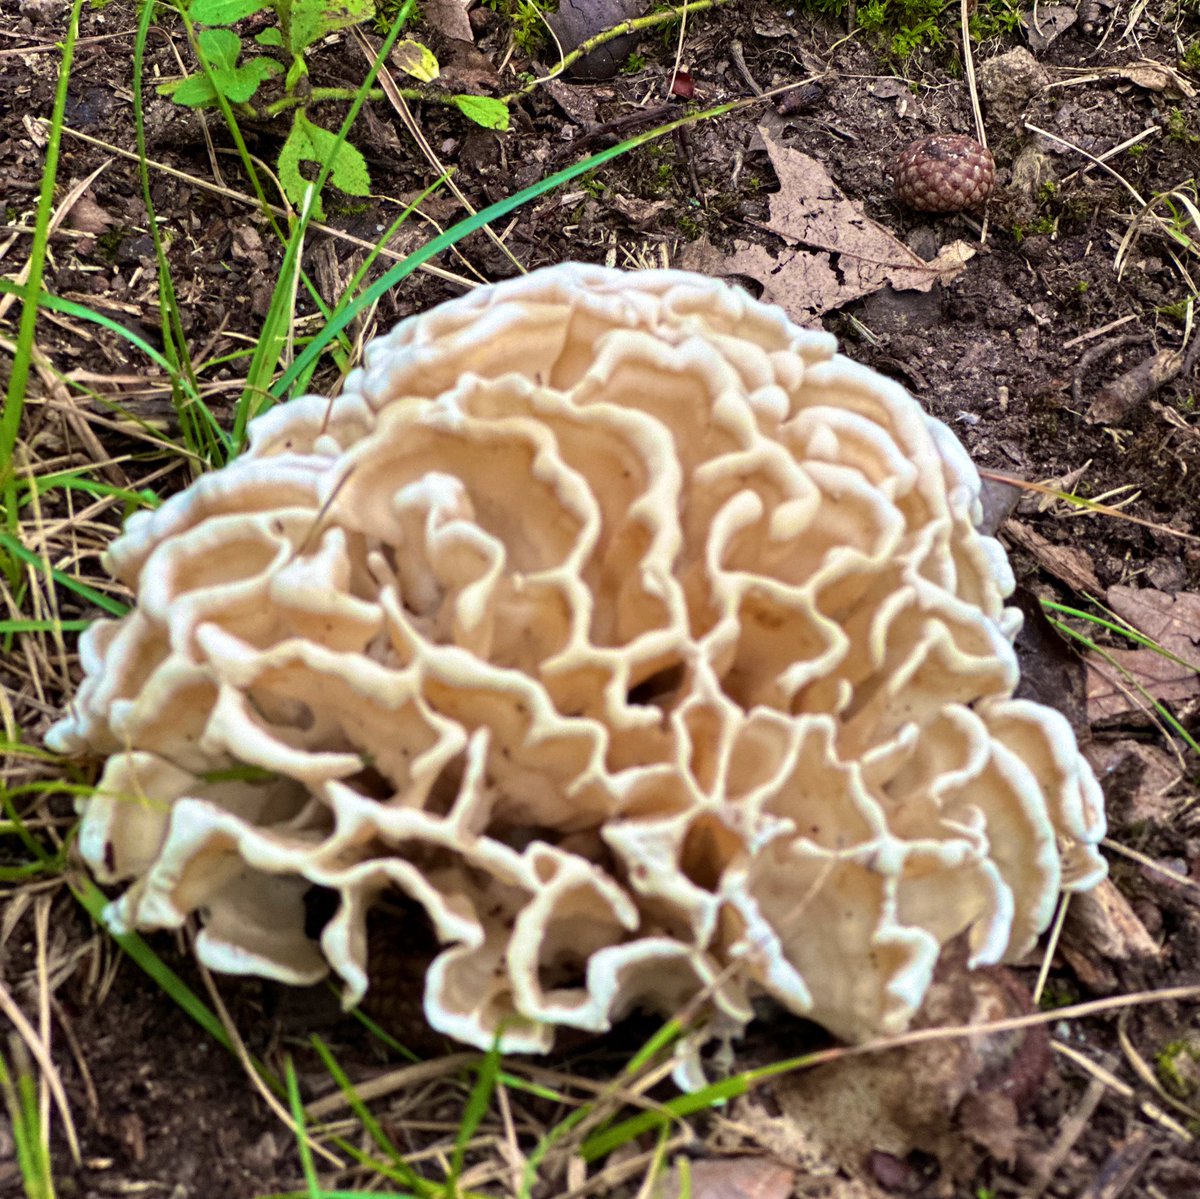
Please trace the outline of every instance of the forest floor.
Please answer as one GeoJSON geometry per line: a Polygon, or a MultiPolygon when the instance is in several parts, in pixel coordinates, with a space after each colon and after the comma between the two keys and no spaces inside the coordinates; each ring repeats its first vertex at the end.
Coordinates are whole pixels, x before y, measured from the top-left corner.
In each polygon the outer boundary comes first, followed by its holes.
{"type": "MultiPolygon", "coordinates": [[[[513,102],[507,132],[472,124],[454,104],[369,100],[350,135],[371,174],[369,196],[325,192],[325,220],[305,240],[301,264],[331,306],[403,209],[451,167],[459,195],[439,186],[389,240],[368,280],[460,218],[597,151],[702,107],[751,101],[642,145],[517,208],[489,235],[474,231],[387,293],[347,330],[354,344],[477,283],[572,259],[628,267],[683,266],[725,276],[839,338],[846,354],[899,381],[958,434],[993,487],[989,519],[1017,569],[1024,692],[1066,713],[1107,792],[1109,881],[1071,902],[1054,943],[1013,966],[944,980],[927,1025],[1051,1013],[983,1046],[959,1037],[789,1074],[586,1164],[568,1128],[530,1174],[532,1196],[668,1195],[719,1196],[1177,1197],[1200,1194],[1200,992],[1152,993],[1200,986],[1200,723],[1200,337],[1194,327],[1200,267],[1200,11],[1193,0],[1040,7],[1002,36],[982,37],[964,71],[956,13],[948,9],[918,38],[856,31],[799,3],[740,0],[649,29],[624,45],[611,77],[544,81],[513,102]],[[891,193],[890,161],[907,142],[930,132],[976,133],[970,78],[997,166],[995,193],[984,212],[934,217],[908,211],[891,193]],[[895,271],[949,252],[916,289],[894,290],[895,271]],[[1128,620],[1152,646],[1048,605],[1128,620]],[[994,475],[1042,484],[1042,490],[1004,488],[994,475]]],[[[130,0],[83,6],[66,104],[43,290],[77,306],[41,311],[18,443],[23,479],[87,479],[80,488],[23,485],[20,511],[8,513],[2,673],[6,735],[0,960],[5,1016],[29,1021],[6,1047],[10,1070],[28,1069],[60,1196],[255,1197],[411,1186],[353,1162],[345,1147],[367,1136],[354,1120],[321,1126],[314,1191],[295,1138],[237,1060],[97,928],[72,891],[72,795],[95,778],[94,765],[65,764],[36,750],[79,680],[74,631],[99,610],[91,597],[126,598],[98,564],[139,490],[164,496],[189,482],[192,462],[167,378],[122,336],[79,315],[86,308],[162,348],[160,275],[139,177],[131,63],[139,12],[130,0]],[[97,589],[90,594],[50,581],[50,567],[97,589]]],[[[428,1180],[454,1173],[456,1137],[468,1129],[463,1194],[518,1194],[529,1154],[595,1081],[615,1077],[655,1026],[641,1021],[546,1061],[508,1060],[477,1124],[468,1116],[481,1058],[441,1046],[410,1071],[319,987],[303,992],[256,980],[220,979],[219,992],[246,1049],[280,1077],[291,1054],[304,1102],[335,1089],[309,1038],[317,1031],[357,1083],[382,1075],[372,1110],[408,1164],[428,1180]]],[[[284,245],[260,209],[220,112],[183,106],[153,87],[195,62],[179,13],[162,8],[145,44],[144,157],[185,341],[210,413],[228,429],[284,262],[284,245]]],[[[29,257],[69,7],[60,0],[0,0],[0,277],[19,284],[29,257]]],[[[547,44],[529,45],[529,7],[428,0],[411,33],[439,57],[442,94],[509,96],[557,61],[547,44]]],[[[827,1047],[820,1029],[767,1011],[733,1052],[735,1072],[827,1047]]],[[[357,87],[380,30],[338,30],[308,53],[313,87],[357,87]]],[[[21,1160],[20,1103],[0,1120],[0,1195],[21,1195],[32,1169],[21,1160]]],[[[268,178],[289,128],[287,114],[242,122],[247,147],[268,178]]],[[[183,942],[156,935],[153,950],[194,992],[208,994],[183,942]]],[[[0,294],[0,382],[6,381],[18,339],[19,299],[0,294]]],[[[322,318],[302,291],[296,333],[310,335],[322,318]]],[[[312,389],[336,387],[337,367],[323,359],[312,389]]],[[[306,109],[336,129],[344,102],[306,109]]],[[[624,1085],[603,1100],[615,1114],[630,1097],[624,1085]]]]}

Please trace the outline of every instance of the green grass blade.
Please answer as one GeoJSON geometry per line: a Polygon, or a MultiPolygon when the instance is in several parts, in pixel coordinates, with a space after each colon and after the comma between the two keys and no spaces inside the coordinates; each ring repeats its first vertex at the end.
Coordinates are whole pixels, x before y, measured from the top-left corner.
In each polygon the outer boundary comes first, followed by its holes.
{"type": "Polygon", "coordinates": [[[0,1091],[4,1096],[9,1115],[13,1145],[26,1199],[54,1199],[55,1193],[52,1176],[50,1159],[43,1139],[36,1083],[28,1069],[19,1069],[14,1079],[4,1055],[0,1053],[0,1091]]]}
{"type": "Polygon", "coordinates": [[[232,440],[234,454],[239,453],[244,444],[246,425],[256,414],[274,402],[268,389],[286,349],[290,345],[295,321],[295,305],[301,254],[315,190],[309,187],[298,221],[294,221],[285,248],[285,253],[236,411],[232,440]]]}
{"type": "Polygon", "coordinates": [[[187,445],[192,453],[207,461],[219,456],[221,440],[211,438],[211,430],[216,423],[206,405],[200,400],[195,372],[190,356],[166,252],[152,197],[146,145],[143,93],[143,79],[145,48],[155,8],[154,0],[139,0],[139,19],[135,35],[132,89],[138,169],[148,226],[155,252],[159,289],[160,329],[164,355],[171,365],[172,402],[178,415],[187,445]],[[198,404],[210,420],[194,420],[192,406],[198,404]]]}
{"type": "Polygon", "coordinates": [[[295,1137],[302,1170],[306,1182],[308,1199],[323,1199],[323,1194],[316,1172],[311,1149],[307,1135],[304,1108],[300,1098],[298,1082],[293,1061],[289,1054],[285,1062],[285,1080],[288,1105],[295,1125],[295,1137]]]}
{"type": "Polygon", "coordinates": [[[314,187],[314,195],[320,195],[332,169],[332,165],[378,76],[380,69],[385,62],[397,38],[407,24],[416,6],[416,0],[404,0],[398,11],[373,60],[366,76],[359,86],[335,137],[328,159],[322,165],[314,187]]]}
{"type": "Polygon", "coordinates": [[[422,1193],[434,1188],[417,1174],[404,1158],[354,1089],[353,1085],[321,1038],[314,1035],[311,1040],[326,1069],[345,1097],[351,1109],[375,1144],[387,1157],[401,1176],[399,1180],[417,1192],[422,1193]]]}
{"type": "Polygon", "coordinates": [[[468,1098],[462,1121],[457,1133],[448,1179],[452,1192],[457,1192],[459,1179],[464,1167],[467,1148],[477,1131],[491,1104],[498,1080],[502,1058],[497,1043],[493,1046],[476,1067],[477,1078],[468,1098]]]}
{"type": "MultiPolygon", "coordinates": [[[[74,316],[104,327],[124,338],[144,353],[157,365],[167,373],[172,373],[174,369],[168,361],[144,339],[105,315],[73,301],[53,296],[45,292],[38,292],[35,306],[74,316]]],[[[0,294],[22,295],[24,289],[0,278],[0,294]]]]}
{"type": "Polygon", "coordinates": [[[27,620],[13,619],[11,620],[0,620],[0,635],[61,631],[66,632],[83,632],[92,622],[88,620],[27,620]]]}
{"type": "MultiPolygon", "coordinates": [[[[49,566],[49,573],[54,580],[65,588],[112,615],[117,616],[125,615],[129,608],[119,601],[114,600],[58,569],[49,566]]],[[[45,559],[29,550],[11,533],[0,531],[0,548],[15,558],[44,572],[48,569],[48,564],[45,559]]]]}
{"type": "Polygon", "coordinates": [[[1061,614],[1072,616],[1103,628],[1153,652],[1182,667],[1200,674],[1200,667],[1178,656],[1151,638],[1132,627],[1109,620],[1096,614],[1061,604],[1051,600],[1041,599],[1041,604],[1044,609],[1061,614]]]}
{"type": "MultiPolygon", "coordinates": [[[[155,508],[161,505],[161,499],[152,491],[145,489],[135,491],[90,479],[85,473],[91,467],[80,470],[70,470],[41,475],[31,480],[23,479],[18,480],[18,487],[32,485],[32,491],[39,497],[57,489],[80,491],[95,498],[105,496],[122,499],[130,511],[143,507],[155,508]]],[[[27,498],[22,498],[18,501],[24,506],[27,498]]]]}
{"type": "Polygon", "coordinates": [[[28,267],[28,274],[24,287],[16,290],[22,297],[21,312],[10,375],[0,418],[0,487],[5,499],[9,529],[16,529],[16,514],[12,504],[11,486],[13,478],[14,456],[33,356],[37,317],[39,310],[37,298],[41,293],[48,248],[50,228],[68,89],[83,0],[73,0],[63,45],[52,113],[28,267]]]}
{"type": "Polygon", "coordinates": [[[90,879],[77,877],[68,880],[73,894],[101,929],[194,1021],[211,1037],[232,1053],[234,1048],[217,1016],[176,973],[159,958],[144,940],[136,933],[119,934],[109,930],[102,916],[108,900],[90,879]]]}
{"type": "MultiPolygon", "coordinates": [[[[1065,623],[1051,618],[1050,623],[1063,635],[1078,642],[1101,658],[1111,667],[1120,674],[1129,687],[1136,691],[1167,727],[1195,753],[1200,754],[1200,744],[1162,702],[1155,698],[1128,669],[1115,659],[1107,650],[1065,623]]],[[[1184,661],[1183,665],[1193,668],[1191,664],[1184,661]]]]}
{"type": "Polygon", "coordinates": [[[460,221],[391,268],[361,294],[358,301],[333,317],[270,389],[278,399],[288,395],[294,383],[305,371],[309,371],[328,343],[347,326],[361,308],[372,303],[422,265],[482,226],[501,219],[515,209],[564,183],[640,146],[685,126],[723,114],[740,105],[741,101],[733,101],[678,119],[636,136],[588,157],[460,221]]]}

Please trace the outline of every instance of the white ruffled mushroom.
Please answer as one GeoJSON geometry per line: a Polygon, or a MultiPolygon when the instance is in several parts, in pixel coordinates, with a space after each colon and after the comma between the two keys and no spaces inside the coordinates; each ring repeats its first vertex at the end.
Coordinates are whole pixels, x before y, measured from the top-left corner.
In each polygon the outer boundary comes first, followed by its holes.
{"type": "Polygon", "coordinates": [[[173,928],[200,914],[199,956],[216,969],[309,983],[332,968],[353,1003],[370,987],[365,919],[382,896],[399,894],[424,910],[441,949],[426,975],[425,1008],[431,1026],[475,1046],[544,1052],[558,1026],[600,1031],[636,1006],[667,1013],[703,991],[726,1025],[741,1026],[762,992],[850,1040],[903,1029],[920,1004],[943,946],[965,933],[976,966],[1023,954],[1048,923],[1059,890],[1089,887],[1102,876],[1103,799],[1063,717],[1014,695],[1018,614],[1003,605],[1013,581],[1000,545],[977,532],[979,478],[958,441],[894,383],[835,354],[834,342],[726,285],[694,275],[565,265],[479,291],[410,320],[371,344],[338,399],[303,398],[257,419],[244,457],[129,523],[107,563],[139,600],[129,617],[93,624],[80,645],[85,682],[47,741],[60,751],[108,755],[103,778],[83,807],[81,853],[102,882],[129,884],[108,911],[117,928],[173,928]],[[306,894],[316,887],[335,896],[335,910],[315,939],[306,932],[306,894]]]}

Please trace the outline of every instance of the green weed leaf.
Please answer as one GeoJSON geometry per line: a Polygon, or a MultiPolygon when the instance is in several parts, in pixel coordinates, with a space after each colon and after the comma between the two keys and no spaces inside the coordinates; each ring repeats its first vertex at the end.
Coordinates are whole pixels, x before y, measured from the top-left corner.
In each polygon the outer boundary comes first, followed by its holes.
{"type": "Polygon", "coordinates": [[[239,66],[237,62],[242,50],[241,40],[234,31],[223,29],[209,29],[199,32],[198,43],[212,73],[212,78],[200,73],[191,76],[184,80],[159,86],[158,93],[169,95],[178,103],[191,107],[201,107],[215,103],[217,89],[232,103],[245,103],[252,97],[264,80],[280,71],[280,65],[270,58],[256,57],[239,66]]]}
{"type": "MultiPolygon", "coordinates": [[[[343,192],[353,195],[366,196],[370,190],[369,172],[364,158],[356,148],[345,142],[338,146],[335,134],[312,123],[301,110],[297,110],[290,133],[280,153],[278,164],[280,180],[289,199],[300,206],[309,182],[300,171],[300,162],[310,162],[320,166],[332,155],[329,180],[343,192]]],[[[314,198],[312,209],[315,220],[324,220],[324,213],[319,196],[314,198]]]]}
{"type": "Polygon", "coordinates": [[[256,43],[262,46],[271,47],[283,47],[283,39],[281,30],[276,26],[271,26],[258,33],[255,37],[256,43]]]}
{"type": "Polygon", "coordinates": [[[374,16],[374,7],[371,0],[294,0],[291,11],[290,42],[289,48],[294,55],[302,55],[305,49],[328,34],[369,20],[374,16]]]}
{"type": "Polygon", "coordinates": [[[406,39],[397,43],[392,50],[391,59],[396,67],[421,82],[430,83],[437,79],[440,73],[440,67],[436,56],[425,45],[412,39],[406,39]]]}
{"type": "Polygon", "coordinates": [[[483,127],[505,132],[509,127],[509,109],[503,101],[497,98],[465,94],[450,96],[451,102],[470,120],[483,127]]]}
{"type": "Polygon", "coordinates": [[[194,0],[187,12],[193,21],[207,25],[230,25],[269,6],[263,0],[194,0]]]}

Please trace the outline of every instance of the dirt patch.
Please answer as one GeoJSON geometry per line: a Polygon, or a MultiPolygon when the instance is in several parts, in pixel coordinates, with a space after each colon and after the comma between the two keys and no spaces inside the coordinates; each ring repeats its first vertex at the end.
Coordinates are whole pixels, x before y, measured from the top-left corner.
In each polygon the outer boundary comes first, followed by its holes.
{"type": "MultiPolygon", "coordinates": [[[[1182,348],[1197,247],[1146,225],[1114,265],[1142,201],[1194,183],[1200,152],[1200,103],[1167,75],[1109,72],[1145,60],[1173,70],[1200,34],[1197,14],[1148,14],[1122,38],[1123,17],[1102,46],[1077,23],[1037,55],[1039,74],[1018,97],[995,87],[985,113],[998,181],[985,221],[907,212],[892,197],[887,167],[898,148],[925,132],[973,132],[968,88],[949,54],[891,68],[876,46],[783,5],[759,0],[692,17],[683,46],[695,104],[711,105],[805,79],[804,87],[658,141],[520,209],[503,232],[506,249],[528,269],[573,258],[627,265],[670,265],[702,243],[719,263],[741,241],[779,254],[785,243],[767,228],[778,181],[763,136],[820,160],[840,190],[925,260],[959,238],[977,250],[958,278],[927,293],[879,291],[823,317],[849,354],[900,381],[959,434],[983,469],[1030,480],[1059,480],[1085,496],[1129,503],[1138,525],[1027,497],[1012,518],[1041,538],[1018,537],[1013,560],[1030,594],[1080,603],[1053,550],[1075,550],[1099,587],[1151,585],[1168,593],[1200,590],[1200,545],[1171,533],[1200,534],[1200,384],[1194,362],[1110,420],[1088,419],[1100,391],[1158,353],[1182,348]],[[1100,168],[1089,161],[1146,134],[1100,168]]],[[[114,967],[68,894],[53,907],[59,1066],[80,1128],[84,1165],[75,1168],[55,1141],[61,1195],[253,1196],[299,1185],[295,1144],[231,1058],[126,961],[114,967]]],[[[1200,1193],[1200,1157],[1190,1136],[1192,1008],[1166,1003],[1051,1030],[1074,1055],[1057,1051],[1036,1094],[1022,1100],[1008,1157],[975,1149],[951,1168],[922,1146],[842,1163],[791,1156],[770,1089],[715,1119],[691,1151],[730,1153],[730,1120],[743,1130],[732,1144],[788,1162],[800,1194],[1018,1194],[1156,1197],[1200,1193]],[[1137,1075],[1134,1053],[1166,1079],[1167,1099],[1137,1075]],[[1120,1086],[1097,1084],[1080,1057],[1117,1074],[1120,1086]]],[[[253,204],[220,120],[179,106],[146,88],[145,122],[151,185],[187,335],[214,413],[229,420],[243,366],[265,314],[283,251],[253,204]]],[[[1156,950],[1150,957],[1069,926],[1066,957],[1051,971],[1045,995],[1060,1002],[1200,982],[1200,867],[1194,758],[1172,759],[1145,720],[1100,729],[1091,751],[1107,784],[1114,839],[1137,856],[1114,856],[1115,889],[1156,950]]],[[[133,151],[130,63],[136,14],[127,0],[85,9],[69,97],[58,195],[93,177],[52,238],[47,291],[89,305],[159,347],[156,262],[133,151]]],[[[43,315],[37,344],[49,365],[29,389],[24,437],[46,470],[93,462],[109,484],[169,491],[186,482],[168,391],[122,338],[68,315],[43,315]]],[[[643,37],[630,70],[595,84],[558,80],[520,102],[507,135],[479,129],[443,106],[418,107],[420,129],[477,209],[573,160],[686,110],[669,86],[677,30],[643,37]]],[[[65,13],[61,5],[0,0],[0,272],[14,278],[28,252],[65,13]]],[[[327,300],[335,297],[405,201],[437,178],[385,101],[370,104],[354,136],[373,174],[370,200],[327,200],[329,231],[310,236],[303,265],[327,300]]],[[[321,994],[222,981],[249,1049],[276,1067],[292,1051],[306,1086],[321,1075],[306,1034],[318,1026],[353,1073],[380,1069],[379,1050],[321,994]]],[[[39,678],[33,658],[60,661],[42,638],[32,650],[17,641],[2,666],[15,724],[36,744],[71,684],[65,666],[39,678]]],[[[508,23],[479,9],[473,48],[424,34],[464,87],[501,93],[515,86],[508,23]]],[[[52,498],[41,519],[72,525],[54,565],[99,576],[98,557],[123,515],[116,503],[85,511],[52,498]]],[[[767,1018],[736,1052],[739,1069],[823,1043],[802,1022],[767,1018]]],[[[447,278],[419,273],[385,296],[360,337],[458,292],[447,278]]],[[[460,1120],[464,1091],[456,1074],[404,1126],[408,1151],[430,1144],[460,1120]]],[[[36,1011],[33,917],[15,910],[4,973],[25,1011],[36,1011]]],[[[505,251],[477,232],[434,264],[465,278],[499,279],[515,271],[505,251]]],[[[459,202],[440,192],[388,247],[401,255],[462,214],[459,202]]],[[[363,58],[342,35],[314,55],[314,86],[361,79],[363,58]]],[[[148,43],[147,80],[178,74],[175,51],[189,57],[180,28],[165,18],[148,43]]],[[[251,153],[273,163],[287,130],[250,122],[244,130],[251,153]]],[[[580,1046],[571,1066],[601,1077],[627,1033],[603,1048],[580,1046]]],[[[1030,649],[1057,680],[1083,668],[1070,653],[1030,649]]],[[[19,1193],[10,1140],[0,1126],[0,1193],[19,1193]]],[[[94,605],[60,592],[62,620],[94,617],[94,605]]],[[[162,955],[200,990],[186,956],[159,942],[162,955]]],[[[529,1128],[551,1118],[550,1102],[528,1100],[529,1128]]],[[[302,296],[300,334],[316,327],[316,304],[302,296]]],[[[0,338],[13,339],[15,305],[0,314],[0,338]]],[[[1032,961],[1014,971],[1028,994],[1038,971],[1032,961]]],[[[1011,47],[976,46],[980,65],[1011,47]]],[[[1195,729],[1194,709],[1171,713],[1195,729]]]]}

